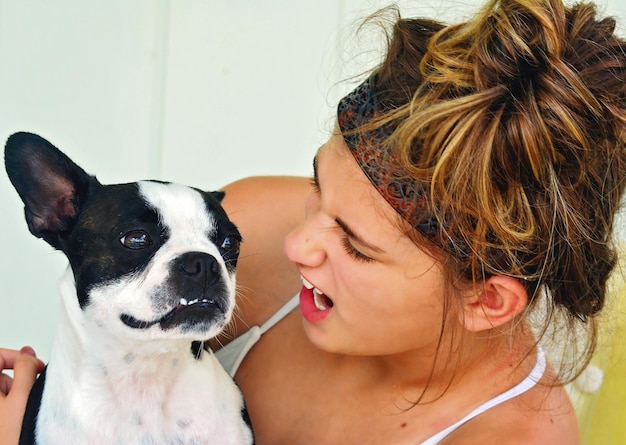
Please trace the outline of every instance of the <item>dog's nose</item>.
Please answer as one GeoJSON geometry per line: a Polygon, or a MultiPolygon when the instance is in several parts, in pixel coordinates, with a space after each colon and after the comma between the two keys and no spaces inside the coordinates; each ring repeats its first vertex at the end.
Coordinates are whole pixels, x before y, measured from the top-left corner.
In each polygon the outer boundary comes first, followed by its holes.
{"type": "Polygon", "coordinates": [[[213,284],[220,276],[220,266],[215,257],[209,254],[201,252],[190,252],[178,257],[176,266],[178,270],[187,277],[203,282],[208,285],[213,284]]]}

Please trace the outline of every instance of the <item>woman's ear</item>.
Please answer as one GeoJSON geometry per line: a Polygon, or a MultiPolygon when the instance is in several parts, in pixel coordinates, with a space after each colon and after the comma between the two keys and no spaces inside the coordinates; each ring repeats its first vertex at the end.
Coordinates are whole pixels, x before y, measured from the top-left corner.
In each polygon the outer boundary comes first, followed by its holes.
{"type": "Polygon", "coordinates": [[[512,320],[524,311],[528,303],[528,296],[524,285],[515,278],[495,275],[489,278],[480,287],[476,289],[473,295],[465,300],[463,310],[464,326],[471,331],[478,332],[501,326],[512,320]]]}

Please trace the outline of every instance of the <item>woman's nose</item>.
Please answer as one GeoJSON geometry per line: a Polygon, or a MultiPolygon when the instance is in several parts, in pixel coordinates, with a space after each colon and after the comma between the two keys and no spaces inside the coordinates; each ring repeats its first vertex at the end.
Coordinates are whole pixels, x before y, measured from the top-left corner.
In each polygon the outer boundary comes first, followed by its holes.
{"type": "Polygon", "coordinates": [[[324,261],[326,257],[326,253],[323,247],[322,238],[322,229],[317,223],[319,218],[314,215],[308,215],[306,219],[286,236],[284,243],[284,251],[288,258],[295,263],[310,267],[315,267],[321,265],[324,261]]]}

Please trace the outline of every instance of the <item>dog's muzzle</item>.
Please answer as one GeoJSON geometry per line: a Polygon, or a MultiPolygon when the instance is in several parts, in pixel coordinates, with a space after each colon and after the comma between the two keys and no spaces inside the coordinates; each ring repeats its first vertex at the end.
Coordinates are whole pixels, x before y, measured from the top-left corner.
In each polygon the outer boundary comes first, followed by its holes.
{"type": "Polygon", "coordinates": [[[124,324],[134,329],[146,329],[158,324],[164,330],[171,329],[177,327],[200,328],[204,325],[209,326],[218,321],[225,319],[230,310],[230,293],[226,282],[228,278],[227,274],[214,256],[203,252],[189,252],[174,259],[170,265],[170,273],[165,287],[167,288],[166,297],[169,301],[165,306],[173,308],[158,318],[148,321],[138,319],[128,314],[123,314],[119,317],[124,324]]]}

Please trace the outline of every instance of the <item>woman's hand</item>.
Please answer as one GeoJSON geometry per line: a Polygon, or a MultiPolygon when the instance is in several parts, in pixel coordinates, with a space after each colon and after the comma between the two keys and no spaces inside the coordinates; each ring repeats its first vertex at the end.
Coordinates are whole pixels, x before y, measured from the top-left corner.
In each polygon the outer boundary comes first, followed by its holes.
{"type": "Polygon", "coordinates": [[[0,445],[17,445],[19,438],[26,405],[31,388],[36,380],[37,374],[43,370],[44,364],[41,360],[37,359],[34,350],[29,347],[24,347],[19,351],[0,348],[0,371],[7,369],[13,369],[13,378],[3,372],[0,373],[0,445]]]}

